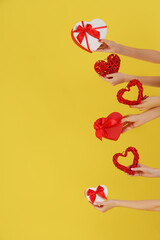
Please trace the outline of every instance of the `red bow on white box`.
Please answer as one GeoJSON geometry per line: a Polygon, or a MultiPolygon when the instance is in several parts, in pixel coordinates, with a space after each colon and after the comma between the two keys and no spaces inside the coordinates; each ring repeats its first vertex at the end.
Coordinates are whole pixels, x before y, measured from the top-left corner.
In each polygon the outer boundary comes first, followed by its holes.
{"type": "Polygon", "coordinates": [[[107,31],[107,27],[105,23],[100,19],[95,19],[90,22],[88,22],[82,21],[77,23],[72,30],[71,33],[72,38],[75,43],[80,47],[89,52],[95,51],[95,50],[102,44],[97,41],[101,38],[105,38],[107,31]]]}
{"type": "Polygon", "coordinates": [[[98,200],[102,202],[102,201],[107,200],[107,195],[108,191],[106,187],[104,186],[99,185],[97,188],[91,188],[87,189],[85,194],[88,199],[88,200],[92,202],[93,205],[97,197],[98,199],[98,200]]]}

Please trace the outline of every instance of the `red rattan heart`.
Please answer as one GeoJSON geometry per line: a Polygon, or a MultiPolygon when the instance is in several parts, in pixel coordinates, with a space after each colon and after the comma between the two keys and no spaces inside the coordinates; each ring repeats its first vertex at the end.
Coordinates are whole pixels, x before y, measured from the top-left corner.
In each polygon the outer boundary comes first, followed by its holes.
{"type": "Polygon", "coordinates": [[[100,75],[104,77],[106,77],[107,74],[109,74],[118,72],[120,65],[121,60],[120,60],[119,56],[115,54],[112,54],[108,56],[106,60],[100,60],[95,63],[94,68],[96,72],[100,75]]]}
{"type": "Polygon", "coordinates": [[[120,103],[128,105],[135,105],[140,104],[143,99],[143,87],[140,81],[135,79],[132,80],[128,83],[126,88],[120,89],[117,94],[117,98],[120,103]],[[137,86],[138,90],[138,96],[137,100],[132,100],[134,101],[128,100],[123,98],[123,94],[127,91],[130,91],[130,88],[133,86],[137,86]]]}
{"type": "Polygon", "coordinates": [[[134,175],[135,173],[136,172],[130,169],[133,168],[137,167],[138,163],[139,157],[138,151],[133,147],[128,147],[125,151],[124,155],[123,153],[116,153],[113,157],[113,162],[116,167],[121,170],[131,175],[134,175]],[[127,157],[128,152],[132,152],[134,156],[133,163],[130,168],[120,164],[118,161],[118,157],[120,156],[125,157],[127,157]]]}

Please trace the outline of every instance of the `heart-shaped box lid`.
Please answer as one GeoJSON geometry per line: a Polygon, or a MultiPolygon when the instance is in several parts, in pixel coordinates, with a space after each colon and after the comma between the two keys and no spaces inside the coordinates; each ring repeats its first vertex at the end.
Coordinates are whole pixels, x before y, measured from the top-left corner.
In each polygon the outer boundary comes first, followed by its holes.
{"type": "Polygon", "coordinates": [[[95,19],[89,22],[83,21],[76,23],[71,32],[71,36],[74,42],[80,47],[85,50],[89,52],[93,52],[96,51],[101,44],[99,41],[99,39],[103,39],[106,37],[107,33],[107,27],[104,21],[100,19],[95,19]]]}
{"type": "Polygon", "coordinates": [[[92,188],[87,188],[85,192],[85,195],[89,202],[93,203],[91,204],[96,204],[96,202],[105,202],[103,201],[107,200],[108,190],[106,186],[104,185],[99,185],[99,186],[95,188],[91,187],[92,188]]]}

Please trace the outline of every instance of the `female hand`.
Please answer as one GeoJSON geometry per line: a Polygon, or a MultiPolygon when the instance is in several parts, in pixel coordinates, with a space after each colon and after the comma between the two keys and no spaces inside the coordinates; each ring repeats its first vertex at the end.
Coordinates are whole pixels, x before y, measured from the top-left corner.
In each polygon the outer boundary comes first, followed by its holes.
{"type": "Polygon", "coordinates": [[[103,213],[115,207],[116,207],[116,202],[113,200],[107,200],[102,203],[100,202],[96,202],[96,205],[94,205],[91,203],[93,207],[97,209],[98,210],[103,213]]]}
{"type": "Polygon", "coordinates": [[[136,115],[128,115],[122,118],[124,119],[120,120],[122,121],[120,122],[124,124],[122,131],[122,133],[125,133],[127,131],[140,126],[144,124],[146,121],[147,123],[147,121],[143,115],[142,114],[138,114],[136,115]]]}
{"type": "Polygon", "coordinates": [[[141,164],[138,164],[138,167],[134,168],[131,168],[131,170],[135,171],[135,175],[131,175],[133,176],[137,176],[148,177],[160,177],[160,169],[156,169],[149,167],[146,166],[141,164]]]}
{"type": "Polygon", "coordinates": [[[153,108],[146,111],[140,114],[124,116],[121,121],[122,122],[124,126],[122,132],[123,133],[127,131],[136,127],[138,127],[160,116],[160,107],[155,107],[157,108],[153,108]]]}
{"type": "Polygon", "coordinates": [[[98,41],[102,43],[98,49],[97,48],[96,52],[101,52],[116,53],[118,50],[118,44],[112,41],[104,39],[101,39],[98,41]]]}
{"type": "Polygon", "coordinates": [[[105,77],[103,77],[99,75],[102,79],[108,82],[112,85],[114,86],[121,83],[125,82],[129,82],[130,80],[134,79],[134,76],[129,75],[122,73],[111,73],[113,74],[109,74],[105,77]]]}
{"type": "Polygon", "coordinates": [[[132,105],[129,107],[133,108],[136,108],[140,110],[141,111],[149,109],[160,106],[160,97],[156,96],[150,96],[152,97],[147,97],[143,100],[142,101],[140,104],[136,105],[132,105]]]}
{"type": "Polygon", "coordinates": [[[96,206],[95,206],[92,204],[96,209],[103,213],[115,207],[121,207],[135,209],[139,210],[154,211],[160,211],[160,200],[137,200],[133,201],[123,200],[108,200],[102,203],[98,202],[96,202],[96,206]]]}

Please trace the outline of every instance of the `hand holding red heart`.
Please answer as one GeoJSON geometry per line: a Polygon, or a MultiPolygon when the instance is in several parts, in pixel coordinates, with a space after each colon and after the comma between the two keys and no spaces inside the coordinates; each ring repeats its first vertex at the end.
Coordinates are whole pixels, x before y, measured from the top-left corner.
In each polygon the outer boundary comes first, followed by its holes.
{"type": "Polygon", "coordinates": [[[140,126],[158,117],[160,117],[160,107],[155,107],[157,108],[153,108],[146,111],[140,114],[132,115],[130,115],[124,116],[122,120],[121,119],[121,123],[123,123],[124,127],[123,125],[122,133],[126,132],[127,131],[140,126]]]}
{"type": "Polygon", "coordinates": [[[136,108],[140,110],[141,111],[149,109],[160,106],[160,97],[156,96],[150,96],[152,97],[147,97],[143,100],[142,101],[140,104],[132,106],[133,105],[129,106],[132,108],[136,108]]]}
{"type": "Polygon", "coordinates": [[[132,79],[136,79],[136,77],[131,75],[126,74],[118,72],[117,73],[107,74],[106,77],[100,76],[102,79],[108,82],[112,85],[114,86],[122,83],[131,81],[132,79]]]}
{"type": "MultiPolygon", "coordinates": [[[[135,173],[134,176],[151,177],[149,178],[154,177],[160,177],[160,169],[157,169],[145,166],[146,165],[138,164],[138,166],[134,168],[131,168],[131,171],[132,169],[135,173]]],[[[131,167],[130,165],[129,167],[131,167]]]]}
{"type": "Polygon", "coordinates": [[[133,77],[133,76],[122,73],[118,72],[120,73],[116,73],[108,74],[104,77],[103,76],[99,76],[104,80],[108,82],[113,86],[126,82],[128,82],[136,77],[133,77]]]}

